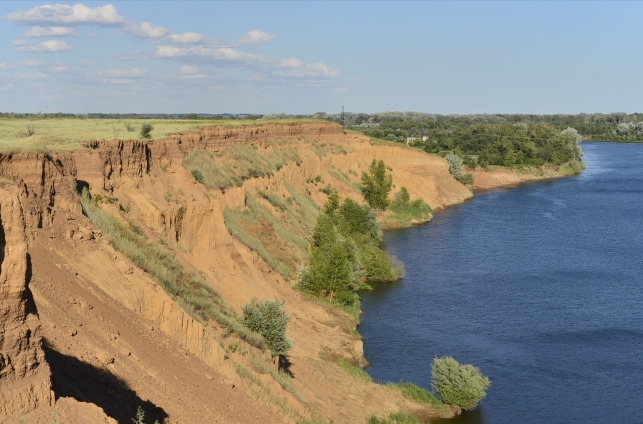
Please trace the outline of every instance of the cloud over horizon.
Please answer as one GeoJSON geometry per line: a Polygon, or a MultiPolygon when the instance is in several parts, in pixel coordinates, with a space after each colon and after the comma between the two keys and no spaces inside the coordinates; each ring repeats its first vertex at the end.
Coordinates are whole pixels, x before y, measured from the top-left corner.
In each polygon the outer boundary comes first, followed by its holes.
{"type": "Polygon", "coordinates": [[[15,40],[10,43],[18,50],[22,52],[45,53],[49,53],[62,52],[69,51],[74,49],[74,47],[66,42],[61,40],[51,40],[42,42],[38,44],[31,44],[23,40],[15,40]]]}

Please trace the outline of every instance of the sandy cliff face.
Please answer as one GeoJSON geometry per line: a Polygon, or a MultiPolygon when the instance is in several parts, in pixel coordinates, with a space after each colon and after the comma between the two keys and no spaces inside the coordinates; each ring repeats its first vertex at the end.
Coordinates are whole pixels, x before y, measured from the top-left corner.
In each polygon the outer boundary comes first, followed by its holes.
{"type": "Polygon", "coordinates": [[[0,188],[0,375],[0,415],[10,415],[23,411],[30,411],[42,405],[49,406],[53,401],[50,378],[50,369],[44,358],[44,353],[41,347],[40,322],[34,310],[34,305],[27,287],[28,270],[27,243],[23,212],[19,199],[19,189],[15,187],[0,188]]]}
{"type": "Polygon", "coordinates": [[[53,389],[59,411],[68,411],[61,405],[95,405],[110,418],[128,422],[140,405],[149,413],[147,417],[173,423],[218,422],[277,422],[315,415],[338,422],[361,422],[370,414],[384,415],[397,410],[415,410],[419,407],[389,389],[348,376],[335,362],[340,358],[364,364],[361,340],[355,337],[355,321],[344,313],[320,303],[308,301],[255,252],[228,234],[222,211],[245,206],[246,194],[266,190],[287,196],[286,182],[321,205],[326,199],[320,188],[329,185],[343,196],[362,201],[354,186],[373,159],[382,159],[391,167],[396,187],[406,186],[412,197],[423,197],[434,209],[465,201],[472,193],[449,175],[446,161],[402,146],[374,145],[363,135],[343,132],[340,126],[328,123],[302,123],[231,127],[214,127],[152,143],[136,141],[89,142],[87,150],[71,154],[0,156],[0,176],[16,182],[15,199],[25,205],[24,227],[33,264],[31,286],[43,326],[41,333],[47,341],[45,356],[51,365],[53,389]],[[196,271],[237,310],[252,299],[286,299],[286,310],[292,317],[288,330],[294,346],[289,358],[294,387],[306,397],[305,403],[285,391],[268,375],[258,375],[261,385],[240,379],[237,364],[248,366],[248,351],[214,324],[196,321],[148,275],[112,247],[102,234],[86,220],[72,188],[88,186],[93,194],[118,199],[101,206],[122,221],[130,221],[140,226],[151,241],[163,238],[185,266],[196,271]],[[289,162],[270,176],[248,179],[241,185],[224,191],[206,189],[181,165],[185,154],[196,148],[216,153],[232,143],[253,144],[260,153],[269,153],[274,140],[281,140],[298,149],[299,163],[289,162]],[[310,181],[318,175],[324,181],[318,186],[310,181]],[[118,208],[128,204],[129,213],[118,208]],[[349,177],[337,179],[340,171],[349,177]]]}

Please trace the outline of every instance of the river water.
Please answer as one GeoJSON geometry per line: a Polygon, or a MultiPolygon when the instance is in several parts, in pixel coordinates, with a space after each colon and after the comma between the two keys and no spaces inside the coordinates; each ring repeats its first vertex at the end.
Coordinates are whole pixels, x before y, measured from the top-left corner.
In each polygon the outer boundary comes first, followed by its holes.
{"type": "Polygon", "coordinates": [[[582,143],[587,169],[579,176],[477,193],[471,201],[436,212],[433,220],[424,226],[385,233],[385,248],[404,262],[407,276],[398,283],[376,286],[372,292],[361,292],[363,314],[360,332],[364,338],[365,355],[372,365],[367,370],[376,381],[408,381],[430,389],[431,363],[435,356],[451,356],[462,363],[474,364],[493,381],[486,397],[477,409],[447,422],[472,424],[521,423],[643,423],[643,145],[608,143],[582,143]]]}

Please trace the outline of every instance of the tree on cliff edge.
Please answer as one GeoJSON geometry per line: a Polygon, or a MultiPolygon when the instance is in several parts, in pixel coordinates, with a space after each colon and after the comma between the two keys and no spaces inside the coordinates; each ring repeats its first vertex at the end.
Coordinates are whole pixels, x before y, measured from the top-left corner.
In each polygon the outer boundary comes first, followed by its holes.
{"type": "Polygon", "coordinates": [[[373,209],[385,209],[388,204],[388,196],[392,188],[392,176],[386,173],[386,167],[383,160],[377,161],[374,158],[370,165],[368,175],[366,172],[362,172],[361,181],[361,188],[364,198],[373,209]]]}

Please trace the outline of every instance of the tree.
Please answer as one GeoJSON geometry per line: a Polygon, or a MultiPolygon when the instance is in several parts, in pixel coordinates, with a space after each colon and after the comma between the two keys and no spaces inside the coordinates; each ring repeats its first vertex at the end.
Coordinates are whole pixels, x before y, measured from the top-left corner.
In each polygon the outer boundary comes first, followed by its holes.
{"type": "Polygon", "coordinates": [[[437,392],[444,403],[458,406],[464,410],[473,410],[477,405],[486,395],[486,390],[491,383],[489,379],[482,374],[479,369],[471,365],[461,365],[456,360],[451,357],[436,358],[432,364],[432,387],[437,392]]]}
{"type": "Polygon", "coordinates": [[[339,207],[339,196],[337,191],[332,191],[329,195],[323,207],[323,212],[334,218],[339,207]]]}
{"type": "Polygon", "coordinates": [[[154,128],[152,124],[148,123],[143,123],[141,127],[140,136],[145,139],[150,139],[152,138],[151,133],[154,128]]]}
{"type": "Polygon", "coordinates": [[[290,317],[284,312],[283,307],[285,300],[281,302],[277,300],[271,301],[267,300],[259,302],[254,299],[249,303],[242,307],[243,313],[243,324],[251,330],[256,332],[262,335],[266,342],[266,346],[270,349],[273,356],[286,355],[292,346],[291,342],[286,336],[287,327],[290,317]]]}
{"type": "Polygon", "coordinates": [[[383,160],[377,161],[374,158],[369,167],[369,173],[362,172],[361,181],[361,189],[365,199],[372,208],[377,209],[385,209],[388,204],[388,194],[390,193],[392,186],[392,176],[386,173],[386,167],[383,160]]]}
{"type": "Polygon", "coordinates": [[[410,195],[407,188],[403,185],[400,190],[396,193],[395,194],[395,200],[397,204],[402,205],[408,205],[410,202],[410,195]]]}

